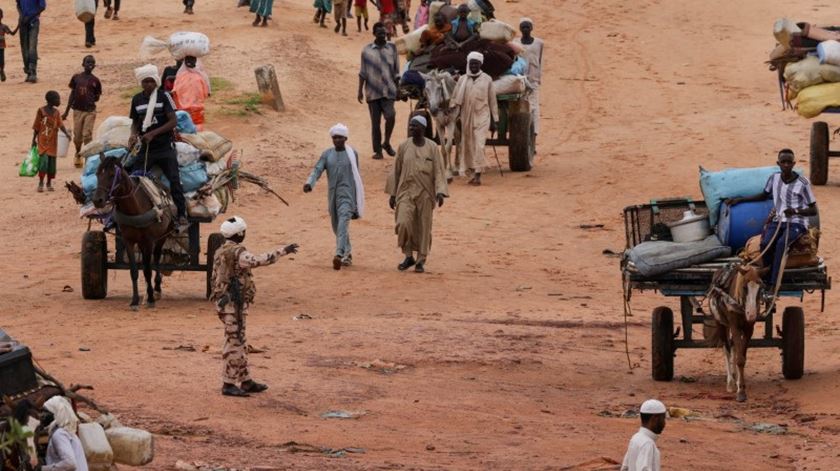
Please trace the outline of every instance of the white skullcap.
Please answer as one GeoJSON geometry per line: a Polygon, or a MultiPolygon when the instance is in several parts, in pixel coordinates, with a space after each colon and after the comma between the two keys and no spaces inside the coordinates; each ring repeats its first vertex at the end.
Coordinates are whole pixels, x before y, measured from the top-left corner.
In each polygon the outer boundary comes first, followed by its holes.
{"type": "Polygon", "coordinates": [[[532,25],[532,27],[534,23],[533,20],[527,17],[522,17],[519,24],[528,23],[532,25]]]}
{"type": "Polygon", "coordinates": [[[341,123],[337,123],[331,128],[329,132],[331,137],[338,136],[342,136],[346,138],[349,137],[349,131],[346,125],[341,123]]]}
{"type": "Polygon", "coordinates": [[[160,76],[158,69],[155,65],[151,64],[147,64],[134,70],[135,77],[139,85],[145,79],[150,78],[154,79],[158,87],[161,85],[160,76]]]}
{"type": "Polygon", "coordinates": [[[222,223],[220,230],[222,234],[225,238],[230,238],[235,236],[243,232],[248,228],[245,222],[240,216],[235,216],[222,223]]]}
{"type": "Polygon", "coordinates": [[[653,399],[649,399],[643,403],[640,409],[640,413],[649,414],[662,414],[666,413],[666,409],[665,405],[661,402],[657,400],[653,399]]]}
{"type": "Polygon", "coordinates": [[[410,121],[411,122],[415,122],[423,126],[424,127],[428,127],[428,123],[424,116],[419,115],[415,115],[417,116],[412,117],[410,121]]]}
{"type": "Polygon", "coordinates": [[[484,56],[483,54],[476,51],[475,51],[468,53],[467,59],[467,63],[468,63],[473,60],[477,60],[483,64],[484,60],[484,56]]]}
{"type": "Polygon", "coordinates": [[[76,435],[79,421],[74,411],[71,404],[68,399],[62,396],[54,396],[44,403],[43,408],[53,414],[54,420],[50,426],[50,431],[56,427],[63,428],[72,434],[76,435]]]}

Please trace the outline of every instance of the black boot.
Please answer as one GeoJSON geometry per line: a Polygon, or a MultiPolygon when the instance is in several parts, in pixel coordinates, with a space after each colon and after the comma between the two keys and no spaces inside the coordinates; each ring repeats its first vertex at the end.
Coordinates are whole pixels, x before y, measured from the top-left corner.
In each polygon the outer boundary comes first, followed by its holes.
{"type": "Polygon", "coordinates": [[[406,270],[412,266],[414,266],[416,262],[414,258],[410,255],[405,258],[403,262],[398,265],[398,269],[401,271],[405,271],[406,270]]]}
{"type": "Polygon", "coordinates": [[[234,385],[229,383],[224,383],[222,389],[222,395],[226,396],[237,397],[249,397],[249,394],[245,391],[234,385]]]}
{"type": "Polygon", "coordinates": [[[247,380],[241,384],[241,390],[247,393],[259,393],[264,391],[268,389],[268,386],[265,384],[259,383],[252,380],[247,380]]]}

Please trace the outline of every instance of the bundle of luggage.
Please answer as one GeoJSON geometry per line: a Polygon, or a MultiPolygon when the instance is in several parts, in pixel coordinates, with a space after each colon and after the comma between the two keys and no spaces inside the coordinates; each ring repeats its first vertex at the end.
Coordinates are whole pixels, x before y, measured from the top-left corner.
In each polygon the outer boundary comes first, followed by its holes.
{"type": "MultiPolygon", "coordinates": [[[[234,198],[232,192],[236,187],[236,180],[211,189],[214,177],[224,174],[237,175],[240,163],[232,149],[233,145],[231,141],[211,131],[197,132],[189,114],[183,111],[177,111],[176,148],[181,182],[187,203],[188,212],[192,217],[213,218],[225,211],[229,202],[234,198]]],[[[100,126],[93,141],[82,148],[80,154],[86,159],[81,178],[81,187],[84,193],[85,201],[81,211],[82,216],[99,217],[101,212],[92,207],[91,199],[97,187],[96,172],[101,161],[109,157],[116,157],[122,159],[124,165],[129,166],[136,157],[129,155],[128,142],[131,129],[131,120],[125,117],[113,116],[105,120],[100,126]]],[[[169,188],[169,182],[154,167],[151,171],[165,187],[169,188]]]]}
{"type": "Polygon", "coordinates": [[[770,71],[777,71],[783,108],[795,109],[802,117],[812,118],[829,109],[840,107],[840,27],[820,27],[807,23],[796,23],[787,19],[779,19],[774,25],[774,36],[778,43],[769,56],[770,71]]]}

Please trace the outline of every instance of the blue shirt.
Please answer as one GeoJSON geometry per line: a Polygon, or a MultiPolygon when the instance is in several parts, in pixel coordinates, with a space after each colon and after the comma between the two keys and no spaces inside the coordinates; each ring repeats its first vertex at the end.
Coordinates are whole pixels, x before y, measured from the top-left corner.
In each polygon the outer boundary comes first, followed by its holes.
{"type": "Polygon", "coordinates": [[[30,22],[38,19],[40,12],[46,9],[46,0],[17,0],[17,5],[21,18],[28,18],[30,22]]]}

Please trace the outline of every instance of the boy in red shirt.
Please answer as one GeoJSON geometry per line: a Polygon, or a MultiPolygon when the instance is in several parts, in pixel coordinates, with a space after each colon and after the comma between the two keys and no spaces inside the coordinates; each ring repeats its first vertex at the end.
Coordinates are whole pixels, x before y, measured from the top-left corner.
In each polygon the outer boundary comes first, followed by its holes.
{"type": "Polygon", "coordinates": [[[357,21],[357,28],[358,32],[361,32],[362,17],[364,17],[364,26],[366,31],[369,31],[368,22],[369,17],[367,5],[367,0],[354,0],[354,8],[357,21]]]}
{"type": "Polygon", "coordinates": [[[45,97],[47,105],[38,109],[33,127],[34,132],[32,140],[32,147],[36,146],[40,155],[38,192],[44,192],[44,177],[47,176],[47,191],[54,191],[52,181],[55,177],[58,134],[59,130],[70,136],[63,124],[59,107],[61,102],[59,92],[52,90],[47,92],[45,97]]]}

